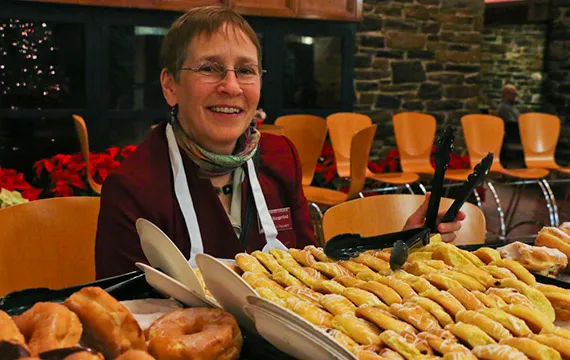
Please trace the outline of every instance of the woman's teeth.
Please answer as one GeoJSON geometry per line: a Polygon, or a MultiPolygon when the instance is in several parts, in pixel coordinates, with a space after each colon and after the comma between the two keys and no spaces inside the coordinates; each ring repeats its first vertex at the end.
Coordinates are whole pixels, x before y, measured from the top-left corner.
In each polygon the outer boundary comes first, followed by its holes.
{"type": "Polygon", "coordinates": [[[214,112],[221,113],[231,114],[235,113],[239,113],[243,110],[237,108],[223,107],[210,107],[209,109],[214,112]]]}

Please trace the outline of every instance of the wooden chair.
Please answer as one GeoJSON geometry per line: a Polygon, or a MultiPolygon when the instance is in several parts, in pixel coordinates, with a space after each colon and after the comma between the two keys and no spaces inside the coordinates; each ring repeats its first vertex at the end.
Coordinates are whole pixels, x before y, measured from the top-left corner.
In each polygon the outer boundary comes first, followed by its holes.
{"type": "MultiPolygon", "coordinates": [[[[366,115],[355,113],[335,113],[327,117],[327,124],[336,162],[337,172],[340,177],[345,178],[349,177],[350,163],[350,140],[353,134],[363,129],[372,125],[372,120],[366,115]]],[[[366,165],[366,178],[392,185],[406,186],[409,191],[413,193],[411,189],[410,184],[417,182],[420,176],[412,172],[392,173],[372,173],[366,165]]],[[[368,163],[368,154],[366,154],[367,159],[366,163],[368,163]]]]}
{"type": "Polygon", "coordinates": [[[357,132],[352,138],[350,156],[350,171],[349,175],[350,181],[350,185],[348,193],[314,186],[304,186],[305,196],[318,204],[330,206],[336,205],[355,197],[362,191],[365,183],[365,177],[368,160],[368,156],[372,143],[376,129],[376,125],[372,125],[357,132]]]}
{"type": "Polygon", "coordinates": [[[258,130],[263,133],[269,133],[277,135],[284,135],[283,130],[281,127],[276,124],[275,125],[267,124],[263,124],[258,127],[258,130]]]}
{"type": "Polygon", "coordinates": [[[0,210],[0,297],[13,291],[36,287],[61,288],[88,282],[95,280],[95,270],[94,257],[95,239],[100,201],[99,197],[64,197],[32,201],[0,210]]]}
{"type": "MultiPolygon", "coordinates": [[[[401,231],[408,217],[423,203],[425,195],[387,194],[352,200],[332,207],[324,214],[323,227],[325,242],[334,236],[343,233],[358,233],[364,236],[370,236],[401,231]]],[[[467,214],[466,218],[462,223],[462,228],[457,233],[457,237],[453,244],[481,244],[485,242],[486,226],[484,214],[480,208],[470,203],[465,203],[461,210],[467,214]]],[[[440,210],[448,208],[455,199],[441,198],[440,210]]]]}
{"type": "Polygon", "coordinates": [[[90,171],[89,145],[88,134],[87,128],[84,120],[81,116],[77,115],[73,115],[74,122],[77,135],[79,139],[80,144],[82,153],[86,164],[87,181],[91,189],[97,194],[101,194],[102,185],[98,184],[93,178],[90,171]]]}
{"type": "Polygon", "coordinates": [[[401,166],[404,172],[411,172],[423,174],[433,175],[435,171],[430,162],[430,158],[436,132],[436,120],[433,116],[426,114],[414,112],[404,112],[393,115],[393,124],[397,146],[400,156],[400,160],[401,166]]]}
{"type": "Polygon", "coordinates": [[[299,155],[302,169],[302,184],[305,186],[310,185],[313,179],[316,164],[321,153],[325,140],[327,132],[327,127],[326,120],[322,117],[311,115],[286,115],[276,119],[275,125],[282,128],[283,135],[292,141],[299,155]]]}
{"type": "Polygon", "coordinates": [[[544,180],[550,171],[543,168],[530,168],[508,169],[504,168],[500,162],[500,153],[504,135],[504,121],[499,117],[490,115],[476,114],[463,116],[461,120],[464,135],[469,154],[471,165],[472,168],[478,163],[490,152],[494,153],[494,160],[490,170],[492,174],[499,175],[507,179],[514,180],[513,184],[517,186],[507,209],[506,213],[503,213],[497,193],[491,181],[486,182],[496,202],[500,220],[500,237],[505,238],[509,229],[507,229],[511,222],[520,198],[521,187],[531,182],[537,183],[540,187],[544,195],[552,224],[557,216],[557,212],[549,186],[544,180]]]}
{"type": "Polygon", "coordinates": [[[554,155],[560,134],[560,119],[556,116],[543,113],[526,113],[519,116],[518,122],[520,135],[524,153],[525,163],[528,168],[541,168],[554,170],[566,174],[570,174],[570,167],[562,167],[556,163],[554,155]]]}

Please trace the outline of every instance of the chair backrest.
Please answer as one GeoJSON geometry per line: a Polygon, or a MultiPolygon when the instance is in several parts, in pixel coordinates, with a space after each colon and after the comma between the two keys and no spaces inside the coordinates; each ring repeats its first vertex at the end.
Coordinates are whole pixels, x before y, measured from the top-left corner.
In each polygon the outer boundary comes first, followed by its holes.
{"type": "Polygon", "coordinates": [[[426,114],[414,112],[403,112],[393,115],[393,125],[397,146],[400,156],[401,167],[404,172],[415,172],[419,168],[431,168],[430,158],[436,132],[436,120],[433,116],[426,114]]]}
{"type": "Polygon", "coordinates": [[[312,115],[286,115],[276,119],[275,124],[283,128],[283,135],[290,139],[296,148],[300,158],[302,171],[302,185],[310,185],[312,181],[316,164],[321,153],[326,136],[327,130],[327,124],[324,118],[312,115]]]}
{"type": "Polygon", "coordinates": [[[97,194],[101,194],[101,185],[95,182],[90,172],[89,146],[88,133],[85,121],[81,116],[77,115],[73,115],[74,122],[77,135],[80,143],[81,151],[83,155],[86,165],[87,181],[92,190],[97,194]]]}
{"type": "Polygon", "coordinates": [[[35,287],[62,288],[95,280],[94,247],[100,201],[100,197],[64,197],[39,200],[17,205],[0,210],[0,297],[12,291],[35,287]]]}
{"type": "Polygon", "coordinates": [[[352,113],[337,113],[329,115],[326,119],[330,138],[335,157],[337,172],[340,177],[350,177],[350,165],[351,143],[354,134],[363,129],[372,125],[372,121],[370,117],[364,114],[352,113]]]}
{"type": "MultiPolygon", "coordinates": [[[[355,199],[329,208],[325,213],[323,219],[323,229],[325,242],[335,235],[343,233],[358,233],[364,236],[370,236],[401,231],[407,219],[424,201],[425,195],[389,194],[355,199]]],[[[457,233],[457,237],[453,244],[479,244],[485,242],[486,224],[484,215],[481,209],[470,203],[465,203],[461,210],[466,213],[466,218],[462,223],[462,228],[457,233]]],[[[447,209],[454,200],[447,198],[441,198],[440,209],[447,209]]]]}
{"type": "Polygon", "coordinates": [[[526,113],[519,116],[518,122],[521,141],[523,148],[526,166],[530,168],[534,167],[539,168],[554,168],[558,167],[555,161],[554,155],[560,133],[560,119],[556,116],[543,113],[526,113]]]}
{"type": "Polygon", "coordinates": [[[504,135],[504,121],[499,117],[491,115],[479,114],[464,115],[461,120],[465,141],[467,146],[472,169],[476,165],[490,152],[494,153],[493,163],[491,167],[491,171],[501,171],[503,168],[500,162],[500,153],[504,135]]]}
{"type": "Polygon", "coordinates": [[[359,192],[361,192],[364,187],[366,179],[366,173],[369,157],[377,126],[372,124],[371,126],[364,128],[359,131],[352,137],[350,155],[350,185],[347,198],[350,199],[357,196],[359,192]]]}

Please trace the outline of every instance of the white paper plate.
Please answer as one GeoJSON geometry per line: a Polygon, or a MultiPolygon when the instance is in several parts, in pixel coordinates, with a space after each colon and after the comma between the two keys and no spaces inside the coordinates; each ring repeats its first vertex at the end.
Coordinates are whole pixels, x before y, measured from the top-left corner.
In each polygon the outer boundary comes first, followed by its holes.
{"type": "Polygon", "coordinates": [[[171,277],[143,263],[138,262],[134,265],[145,272],[145,278],[149,285],[164,295],[174,298],[188,306],[193,307],[210,307],[214,305],[204,300],[190,289],[171,277]]]}
{"type": "Polygon", "coordinates": [[[239,324],[255,332],[256,332],[254,323],[244,310],[244,306],[248,304],[247,299],[248,296],[258,296],[253,288],[248,284],[236,273],[230,269],[219,260],[207,254],[196,254],[196,262],[201,272],[206,286],[213,296],[223,308],[235,316],[239,324]]]}
{"type": "MultiPolygon", "coordinates": [[[[248,306],[253,306],[261,309],[280,319],[280,320],[297,329],[301,329],[306,333],[310,334],[309,337],[313,340],[323,343],[332,351],[338,354],[343,359],[356,359],[352,353],[337,341],[325,333],[324,331],[292,311],[274,303],[264,298],[257,296],[247,296],[248,306]]],[[[256,326],[258,326],[257,319],[255,319],[256,326]]]]}
{"type": "Polygon", "coordinates": [[[192,268],[184,256],[173,242],[156,225],[145,219],[139,218],[136,222],[136,227],[144,254],[152,267],[161,269],[161,271],[173,278],[190,289],[197,294],[204,300],[206,299],[205,292],[192,268]]]}
{"type": "Polygon", "coordinates": [[[245,310],[255,321],[256,328],[261,336],[277,348],[282,351],[300,360],[327,359],[350,360],[358,360],[348,350],[341,347],[339,352],[336,346],[330,346],[329,341],[322,341],[320,336],[315,338],[314,333],[285,320],[268,310],[254,305],[246,305],[245,310]]]}

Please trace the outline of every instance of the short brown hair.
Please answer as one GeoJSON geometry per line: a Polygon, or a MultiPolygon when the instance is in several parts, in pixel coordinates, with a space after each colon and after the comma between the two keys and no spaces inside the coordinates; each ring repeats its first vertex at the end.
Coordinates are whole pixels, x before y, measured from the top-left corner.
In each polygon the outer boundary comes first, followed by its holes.
{"type": "Polygon", "coordinates": [[[171,26],[163,41],[161,51],[161,60],[164,68],[177,79],[179,71],[186,59],[188,46],[194,38],[202,34],[211,35],[225,25],[231,25],[244,32],[256,47],[259,64],[261,68],[261,46],[255,32],[244,18],[239,14],[233,10],[225,7],[217,6],[195,7],[178,18],[171,26]]]}

